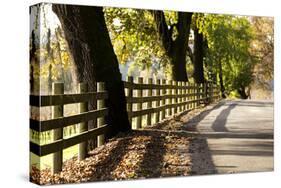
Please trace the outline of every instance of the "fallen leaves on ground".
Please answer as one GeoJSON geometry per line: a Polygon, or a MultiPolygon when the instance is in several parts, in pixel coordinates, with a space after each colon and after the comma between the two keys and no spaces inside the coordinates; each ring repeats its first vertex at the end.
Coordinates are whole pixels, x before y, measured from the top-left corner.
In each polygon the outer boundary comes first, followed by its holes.
{"type": "MultiPolygon", "coordinates": [[[[33,166],[31,170],[31,181],[40,184],[48,185],[53,184],[76,183],[92,181],[98,181],[151,178],[175,176],[185,176],[193,174],[209,174],[202,171],[203,166],[210,163],[210,155],[206,149],[206,139],[188,136],[176,130],[183,130],[182,124],[206,109],[202,108],[197,110],[171,118],[146,129],[133,131],[126,134],[121,134],[107,142],[106,144],[91,151],[86,159],[80,161],[75,157],[64,162],[62,171],[60,173],[52,174],[50,169],[45,169],[40,171],[33,166]]],[[[213,169],[209,164],[209,169],[213,169]]]]}

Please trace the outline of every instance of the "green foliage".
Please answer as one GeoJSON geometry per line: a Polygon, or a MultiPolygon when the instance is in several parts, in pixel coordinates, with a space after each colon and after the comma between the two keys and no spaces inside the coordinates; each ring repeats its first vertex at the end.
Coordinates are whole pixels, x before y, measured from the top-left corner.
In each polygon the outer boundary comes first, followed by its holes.
{"type": "Polygon", "coordinates": [[[209,15],[199,16],[196,22],[197,26],[207,40],[208,44],[208,48],[206,60],[208,71],[213,72],[218,72],[218,67],[220,63],[222,64],[223,76],[226,88],[228,92],[249,86],[253,79],[253,69],[256,61],[253,57],[250,52],[250,44],[253,37],[253,33],[251,25],[248,17],[237,16],[221,15],[207,14],[209,15]]]}
{"type": "Polygon", "coordinates": [[[132,9],[110,8],[105,8],[104,11],[107,25],[114,48],[116,54],[118,59],[121,64],[127,63],[128,61],[132,61],[142,66],[145,64],[151,65],[154,59],[158,59],[161,63],[166,63],[165,55],[162,49],[155,30],[154,25],[153,18],[151,14],[143,10],[132,9]]]}

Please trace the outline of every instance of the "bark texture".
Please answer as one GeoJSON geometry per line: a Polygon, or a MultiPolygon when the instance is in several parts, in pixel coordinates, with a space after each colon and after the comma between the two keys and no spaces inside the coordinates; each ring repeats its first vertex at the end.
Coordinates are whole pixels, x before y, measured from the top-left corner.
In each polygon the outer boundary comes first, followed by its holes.
{"type": "Polygon", "coordinates": [[[203,64],[204,54],[204,39],[202,33],[199,33],[199,32],[198,28],[195,28],[194,31],[194,48],[193,63],[194,67],[193,78],[194,78],[196,83],[203,83],[205,82],[204,75],[204,68],[203,64]]]}
{"type": "MultiPolygon", "coordinates": [[[[106,119],[111,128],[110,134],[106,137],[111,137],[115,135],[119,132],[123,132],[131,130],[126,109],[126,102],[123,83],[121,79],[121,75],[119,70],[117,57],[114,52],[106,25],[103,11],[101,7],[64,5],[54,4],[53,9],[60,21],[67,41],[75,63],[78,80],[80,82],[88,83],[89,91],[94,91],[96,88],[94,82],[105,82],[105,86],[108,93],[108,98],[106,101],[106,105],[109,110],[109,114],[106,119]]],[[[95,103],[91,103],[89,106],[90,110],[96,108],[95,103]]],[[[94,128],[90,126],[89,128],[94,128]]]]}

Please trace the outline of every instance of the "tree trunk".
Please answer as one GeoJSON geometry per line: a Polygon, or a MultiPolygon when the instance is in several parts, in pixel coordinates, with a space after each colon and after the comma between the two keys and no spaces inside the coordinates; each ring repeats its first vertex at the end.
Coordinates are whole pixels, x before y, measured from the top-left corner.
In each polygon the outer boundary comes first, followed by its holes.
{"type": "Polygon", "coordinates": [[[219,80],[220,84],[221,94],[222,98],[226,98],[225,91],[225,89],[223,80],[222,65],[220,61],[219,64],[219,80]]]}
{"type": "Polygon", "coordinates": [[[182,47],[178,46],[175,46],[174,49],[174,54],[173,54],[170,56],[172,68],[172,79],[178,81],[188,81],[187,73],[186,68],[186,58],[187,52],[182,49],[179,49],[182,47]]]}
{"type": "MultiPolygon", "coordinates": [[[[105,87],[108,93],[108,98],[105,103],[109,111],[109,113],[106,119],[111,131],[106,137],[112,137],[121,131],[123,132],[131,130],[126,109],[126,102],[123,83],[121,79],[121,75],[119,70],[117,57],[114,52],[106,25],[103,12],[101,7],[80,6],[72,5],[57,5],[53,5],[53,10],[57,15],[62,25],[67,42],[75,62],[78,81],[81,82],[87,83],[89,87],[89,91],[92,91],[96,89],[94,82],[105,82],[105,87]]],[[[92,102],[88,109],[93,109],[97,106],[92,102]]]]}
{"type": "Polygon", "coordinates": [[[193,63],[194,67],[193,78],[194,78],[196,83],[204,83],[205,79],[204,78],[204,69],[203,65],[204,51],[203,45],[204,45],[203,37],[202,33],[199,33],[199,31],[197,27],[194,30],[194,48],[193,63]]]}
{"type": "Polygon", "coordinates": [[[34,77],[34,68],[32,64],[32,60],[33,62],[34,60],[36,65],[38,63],[38,59],[36,55],[36,50],[35,39],[35,35],[34,30],[32,30],[31,37],[31,46],[29,58],[30,58],[29,63],[30,61],[30,94],[34,94],[34,87],[35,83],[33,82],[35,82],[34,77]]]}
{"type": "Polygon", "coordinates": [[[188,78],[186,68],[186,60],[190,30],[191,21],[192,13],[184,12],[178,12],[178,22],[175,24],[169,27],[166,22],[165,16],[163,11],[151,11],[154,18],[156,24],[156,28],[163,46],[165,50],[168,57],[170,58],[172,67],[172,76],[173,80],[180,81],[188,81],[188,78]],[[174,41],[172,37],[174,28],[176,28],[178,34],[174,41]]]}
{"type": "Polygon", "coordinates": [[[239,96],[240,94],[241,99],[247,99],[248,97],[247,93],[246,95],[245,87],[243,86],[241,86],[238,90],[239,96]]]}

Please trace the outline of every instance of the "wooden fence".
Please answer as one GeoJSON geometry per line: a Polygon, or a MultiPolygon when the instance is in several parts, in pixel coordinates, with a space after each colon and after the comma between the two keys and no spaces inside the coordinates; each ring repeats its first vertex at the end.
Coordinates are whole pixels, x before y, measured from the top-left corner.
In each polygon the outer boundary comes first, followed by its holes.
{"type": "MultiPolygon", "coordinates": [[[[96,139],[98,147],[104,143],[104,136],[109,129],[104,120],[108,112],[104,102],[107,96],[103,83],[97,83],[97,92],[88,92],[86,84],[79,84],[79,94],[64,94],[64,85],[61,83],[54,83],[52,86],[52,95],[30,96],[30,105],[36,107],[43,107],[52,106],[52,119],[42,121],[33,119],[30,119],[30,129],[39,132],[43,132],[53,130],[53,142],[43,145],[39,143],[30,142],[30,151],[39,156],[44,156],[49,154],[53,154],[53,173],[61,171],[63,160],[63,149],[67,148],[74,145],[79,144],[78,160],[82,160],[86,157],[87,149],[87,141],[91,139],[96,139]],[[64,105],[79,103],[79,114],[64,117],[64,105]],[[79,134],[66,138],[63,137],[63,128],[79,123],[79,134]],[[89,111],[87,109],[88,103],[91,101],[97,102],[97,109],[89,111]],[[96,124],[93,129],[88,130],[87,122],[92,120],[96,124]]],[[[128,77],[128,81],[124,81],[126,95],[128,116],[131,123],[136,125],[132,128],[138,129],[148,125],[151,125],[177,113],[193,109],[203,103],[205,104],[219,99],[219,91],[217,86],[210,82],[198,85],[185,82],[178,82],[172,81],[147,79],[145,84],[142,78],[137,78],[137,83],[134,82],[133,77],[128,77]]]]}
{"type": "Polygon", "coordinates": [[[108,114],[108,109],[104,105],[104,101],[107,97],[107,93],[104,90],[104,83],[97,83],[97,92],[87,92],[87,85],[83,83],[79,84],[79,94],[64,94],[64,87],[62,83],[54,83],[52,86],[52,95],[42,95],[40,96],[30,95],[30,106],[41,107],[52,106],[52,119],[41,121],[33,119],[30,119],[30,129],[39,132],[41,132],[53,130],[53,142],[48,144],[43,145],[30,142],[30,151],[39,156],[44,156],[53,153],[53,172],[55,173],[61,171],[63,160],[63,149],[67,148],[74,145],[79,144],[79,150],[78,157],[80,161],[85,158],[87,150],[87,140],[97,138],[98,146],[104,144],[104,135],[108,129],[108,127],[104,121],[104,117],[108,114]],[[79,114],[70,116],[64,117],[64,105],[74,103],[79,103],[79,114]],[[63,128],[79,123],[79,134],[68,138],[63,138],[63,128]],[[87,111],[88,102],[91,101],[97,101],[97,109],[95,110],[87,111]],[[96,125],[94,129],[88,130],[87,123],[85,123],[91,120],[95,120],[96,125]]]}
{"type": "Polygon", "coordinates": [[[129,119],[131,124],[135,124],[134,128],[137,129],[156,123],[168,117],[178,113],[196,108],[201,104],[205,104],[219,99],[219,90],[216,84],[209,82],[202,84],[191,84],[187,82],[178,82],[170,80],[166,81],[165,79],[159,80],[161,79],[154,80],[150,78],[144,82],[143,78],[137,78],[136,82],[134,82],[133,77],[128,77],[126,82],[124,80],[124,85],[126,89],[127,108],[129,119]],[[152,119],[154,120],[152,124],[152,119]],[[145,123],[141,122],[144,121],[145,123]]]}

